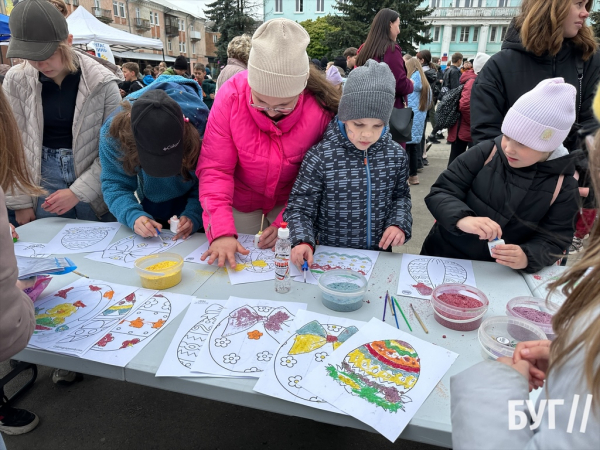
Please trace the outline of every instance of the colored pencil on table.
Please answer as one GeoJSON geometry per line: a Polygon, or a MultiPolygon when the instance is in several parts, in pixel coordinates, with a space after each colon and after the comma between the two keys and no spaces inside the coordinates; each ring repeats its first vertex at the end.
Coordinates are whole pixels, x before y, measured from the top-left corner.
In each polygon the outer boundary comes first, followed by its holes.
{"type": "Polygon", "coordinates": [[[394,301],[399,310],[406,323],[408,327],[411,332],[413,331],[403,311],[401,307],[395,298],[396,297],[392,297],[393,303],[394,301]]]}
{"type": "MultiPolygon", "coordinates": [[[[397,316],[398,315],[394,314],[395,321],[398,329],[399,329],[399,326],[397,316]]],[[[395,308],[394,303],[395,302],[391,301],[392,309],[393,312],[395,312],[395,308]]],[[[393,299],[393,297],[391,297],[389,298],[393,299]]]]}
{"type": "MultiPolygon", "coordinates": [[[[393,307],[392,298],[388,293],[387,298],[387,299],[389,303],[390,310],[393,316],[396,316],[395,311],[393,307]]],[[[386,292],[388,292],[387,290],[386,292]]]]}
{"type": "Polygon", "coordinates": [[[411,302],[410,306],[417,319],[425,332],[428,334],[428,330],[421,319],[419,315],[416,311],[411,302]]]}
{"type": "Polygon", "coordinates": [[[389,295],[388,291],[386,291],[386,296],[384,300],[384,308],[382,321],[385,321],[386,310],[387,308],[388,295],[389,295]]]}
{"type": "Polygon", "coordinates": [[[88,278],[89,280],[89,277],[88,276],[83,274],[79,272],[74,270],[73,273],[82,277],[88,278]]]}

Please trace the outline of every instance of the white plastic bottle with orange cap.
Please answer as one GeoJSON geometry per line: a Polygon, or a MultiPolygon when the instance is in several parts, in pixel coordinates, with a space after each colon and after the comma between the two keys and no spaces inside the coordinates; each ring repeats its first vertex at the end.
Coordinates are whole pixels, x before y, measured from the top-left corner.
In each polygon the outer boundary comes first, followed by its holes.
{"type": "Polygon", "coordinates": [[[291,242],[289,238],[289,230],[286,222],[281,222],[275,247],[275,290],[279,293],[288,293],[291,289],[291,283],[289,263],[291,250],[291,242]]]}

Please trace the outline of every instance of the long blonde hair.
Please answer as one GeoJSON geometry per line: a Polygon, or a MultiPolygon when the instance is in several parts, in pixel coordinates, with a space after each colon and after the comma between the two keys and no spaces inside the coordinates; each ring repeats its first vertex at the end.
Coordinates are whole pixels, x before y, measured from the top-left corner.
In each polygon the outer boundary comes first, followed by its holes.
{"type": "Polygon", "coordinates": [[[36,196],[45,194],[45,191],[40,187],[34,184],[28,170],[19,129],[7,99],[1,87],[0,89],[0,187],[9,194],[15,193],[15,191],[26,193],[30,195],[36,196]]]}
{"type": "Polygon", "coordinates": [[[407,77],[410,79],[414,73],[418,71],[419,73],[422,85],[422,89],[420,94],[419,107],[419,111],[428,111],[430,104],[430,85],[423,71],[420,63],[417,58],[413,57],[406,62],[407,77]]]}
{"type": "MultiPolygon", "coordinates": [[[[557,337],[553,342],[551,346],[549,373],[563,366],[580,346],[585,353],[584,359],[583,372],[590,391],[593,395],[594,402],[598,405],[600,397],[600,371],[597,366],[600,353],[600,280],[600,225],[597,220],[589,236],[589,244],[580,258],[555,282],[550,287],[552,291],[558,289],[560,285],[565,284],[562,292],[569,296],[557,313],[553,316],[552,325],[557,337]],[[585,275],[589,268],[590,272],[585,275]]],[[[600,131],[595,137],[595,147],[589,153],[589,168],[596,196],[600,196],[600,131]]]]}
{"type": "MultiPolygon", "coordinates": [[[[568,0],[523,0],[520,13],[515,19],[515,25],[520,34],[521,40],[525,49],[539,56],[547,52],[554,57],[560,50],[564,40],[563,29],[565,21],[569,15],[572,2],[568,0]]],[[[596,51],[598,45],[592,29],[584,23],[577,35],[571,39],[575,46],[581,50],[583,60],[587,61],[596,51]]],[[[585,8],[589,12],[593,5],[593,0],[586,2],[585,8]]]]}

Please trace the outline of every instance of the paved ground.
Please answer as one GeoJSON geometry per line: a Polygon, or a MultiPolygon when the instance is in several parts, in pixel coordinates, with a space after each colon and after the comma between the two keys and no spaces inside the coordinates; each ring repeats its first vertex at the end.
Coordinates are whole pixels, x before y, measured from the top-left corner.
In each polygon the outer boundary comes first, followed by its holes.
{"type": "MultiPolygon", "coordinates": [[[[37,450],[150,449],[246,449],[307,449],[316,450],[332,448],[382,450],[402,447],[407,450],[439,450],[438,447],[400,440],[393,445],[380,435],[327,425],[309,420],[279,415],[111,380],[87,376],[84,381],[69,388],[57,388],[50,380],[50,368],[39,366],[40,373],[36,384],[17,405],[35,412],[40,416],[41,422],[37,429],[26,435],[4,438],[9,450],[37,450]]],[[[450,146],[444,144],[434,145],[429,154],[430,165],[419,175],[420,185],[411,187],[413,206],[413,240],[398,250],[417,254],[434,220],[425,206],[423,199],[440,172],[446,167],[450,146]]],[[[7,362],[0,364],[0,376],[4,375],[9,369],[7,362]]]]}

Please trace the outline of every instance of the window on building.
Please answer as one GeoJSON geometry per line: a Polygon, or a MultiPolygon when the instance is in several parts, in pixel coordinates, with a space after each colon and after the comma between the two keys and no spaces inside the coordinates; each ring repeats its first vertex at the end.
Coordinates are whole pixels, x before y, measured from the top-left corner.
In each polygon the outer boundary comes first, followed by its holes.
{"type": "Polygon", "coordinates": [[[500,28],[501,30],[500,41],[503,42],[505,40],[507,29],[509,27],[505,26],[501,26],[500,28]]]}
{"type": "Polygon", "coordinates": [[[183,53],[182,45],[182,41],[180,39],[179,44],[179,52],[182,53],[183,53]]]}
{"type": "Polygon", "coordinates": [[[135,16],[138,20],[140,17],[140,10],[137,6],[135,9],[135,16]]]}
{"type": "Polygon", "coordinates": [[[496,40],[497,31],[497,27],[496,26],[492,26],[490,29],[490,35],[489,42],[495,42],[496,40]]]}
{"type": "Polygon", "coordinates": [[[474,27],[473,37],[472,42],[477,42],[478,40],[479,35],[480,27],[474,27]]]}
{"type": "Polygon", "coordinates": [[[190,26],[190,32],[193,32],[194,30],[194,26],[192,23],[190,26]]]}
{"type": "Polygon", "coordinates": [[[282,0],[275,0],[275,13],[282,13],[283,11],[282,4],[282,0]]]}
{"type": "Polygon", "coordinates": [[[154,23],[153,18],[154,17],[152,12],[150,12],[149,19],[150,24],[153,24],[154,23]]]}
{"type": "Polygon", "coordinates": [[[118,5],[118,4],[115,0],[113,3],[113,12],[114,16],[119,16],[118,5]]]}
{"type": "Polygon", "coordinates": [[[159,18],[158,13],[154,13],[154,17],[155,21],[154,19],[155,25],[157,25],[158,27],[159,23],[159,18]]]}
{"type": "Polygon", "coordinates": [[[498,0],[498,7],[507,7],[508,5],[508,0],[498,0]]]}
{"type": "Polygon", "coordinates": [[[452,42],[456,41],[457,28],[456,26],[452,26],[451,35],[451,40],[452,42]]]}
{"type": "Polygon", "coordinates": [[[436,8],[441,7],[442,0],[431,0],[431,6],[432,8],[436,8]]]}
{"type": "Polygon", "coordinates": [[[217,44],[218,40],[218,38],[216,34],[213,34],[213,43],[216,44],[217,44]]]}
{"type": "Polygon", "coordinates": [[[192,45],[192,54],[196,54],[196,44],[194,43],[190,44],[192,45]]]}
{"type": "Polygon", "coordinates": [[[466,7],[471,7],[473,2],[472,0],[463,0],[463,5],[461,6],[466,7]]]}
{"type": "Polygon", "coordinates": [[[185,21],[182,19],[178,19],[179,32],[180,31],[185,31],[185,21]]]}
{"type": "Polygon", "coordinates": [[[467,42],[469,41],[470,27],[466,26],[462,26],[464,27],[461,27],[460,38],[460,42],[467,42]]]}
{"type": "Polygon", "coordinates": [[[101,7],[100,2],[100,0],[94,0],[94,7],[99,8],[101,7]]]}
{"type": "Polygon", "coordinates": [[[172,51],[172,41],[170,40],[167,41],[168,47],[168,51],[172,51]]]}
{"type": "Polygon", "coordinates": [[[125,4],[120,2],[119,5],[120,16],[124,18],[126,17],[125,10],[125,4]]]}
{"type": "Polygon", "coordinates": [[[324,12],[324,0],[317,0],[316,11],[317,12],[324,12]]]}
{"type": "Polygon", "coordinates": [[[303,11],[303,0],[296,0],[296,12],[298,13],[302,13],[303,11]]]}
{"type": "Polygon", "coordinates": [[[437,26],[433,27],[433,42],[439,42],[440,40],[440,31],[441,27],[440,26],[437,26]]]}

